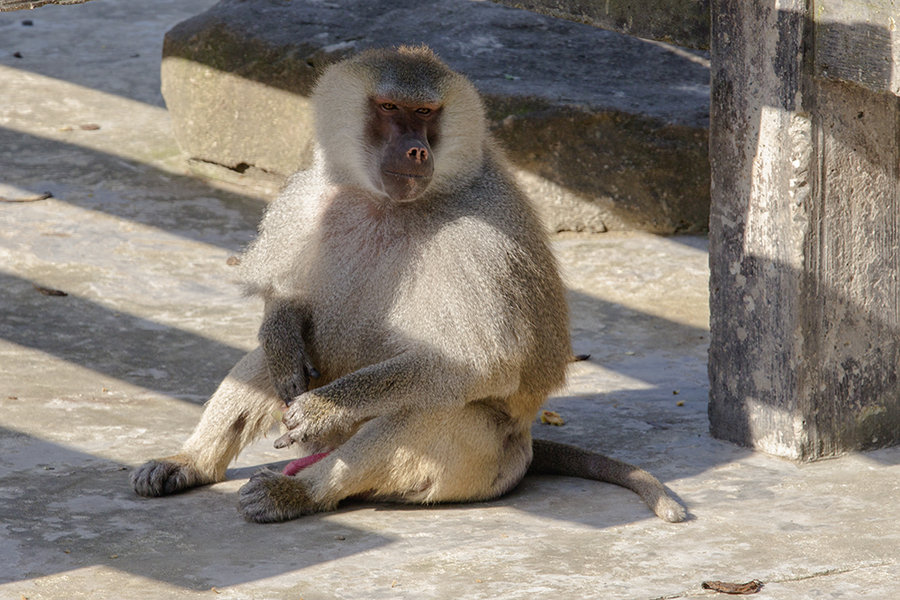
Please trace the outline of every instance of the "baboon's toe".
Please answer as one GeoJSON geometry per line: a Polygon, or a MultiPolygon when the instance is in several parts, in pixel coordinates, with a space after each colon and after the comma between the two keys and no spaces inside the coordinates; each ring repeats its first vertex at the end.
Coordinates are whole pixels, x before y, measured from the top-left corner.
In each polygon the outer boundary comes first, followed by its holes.
{"type": "Polygon", "coordinates": [[[259,523],[276,522],[289,520],[318,511],[309,498],[304,485],[295,478],[282,475],[269,470],[263,470],[253,475],[239,491],[239,511],[246,520],[259,523]]]}
{"type": "Polygon", "coordinates": [[[171,460],[152,460],[132,471],[131,482],[136,493],[142,496],[153,497],[168,495],[183,491],[198,484],[197,479],[189,466],[171,460]]]}

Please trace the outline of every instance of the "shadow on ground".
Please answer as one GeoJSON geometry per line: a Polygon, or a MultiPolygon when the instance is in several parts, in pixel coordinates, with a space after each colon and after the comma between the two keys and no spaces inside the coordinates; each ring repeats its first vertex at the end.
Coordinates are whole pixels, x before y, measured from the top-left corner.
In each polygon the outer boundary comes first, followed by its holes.
{"type": "Polygon", "coordinates": [[[0,569],[0,583],[101,565],[190,589],[207,590],[214,586],[228,586],[299,570],[314,562],[334,560],[390,543],[391,539],[316,516],[289,523],[262,526],[244,522],[237,513],[234,493],[216,486],[164,499],[145,499],[134,495],[128,480],[130,467],[0,427],[0,446],[4,449],[2,463],[3,476],[0,491],[6,501],[0,515],[4,530],[4,562],[0,569]],[[311,545],[318,547],[318,559],[300,551],[311,545]]]}

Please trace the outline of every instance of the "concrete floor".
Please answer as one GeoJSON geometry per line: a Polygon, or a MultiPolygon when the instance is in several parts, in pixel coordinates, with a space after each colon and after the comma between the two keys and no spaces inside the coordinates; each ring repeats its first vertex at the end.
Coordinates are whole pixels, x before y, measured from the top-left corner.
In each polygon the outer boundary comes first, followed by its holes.
{"type": "Polygon", "coordinates": [[[715,595],[700,588],[702,580],[765,581],[758,599],[891,598],[900,596],[900,447],[800,466],[710,439],[706,423],[707,259],[704,238],[660,238],[641,234],[559,238],[555,243],[570,289],[576,352],[591,352],[591,361],[573,365],[568,387],[547,403],[567,421],[563,427],[535,426],[537,435],[581,444],[645,466],[662,478],[687,506],[693,518],[682,524],[662,523],[629,491],[596,482],[547,477],[528,479],[510,495],[494,502],[425,508],[350,503],[338,511],[277,525],[246,524],[236,513],[236,491],[257,465],[289,459],[265,438],[242,455],[225,482],[169,499],[139,499],[130,489],[127,472],[147,458],[176,450],[196,422],[203,402],[237,358],[252,346],[261,306],[240,296],[226,259],[250,240],[270,190],[215,183],[192,176],[174,143],[157,85],[161,35],[171,25],[210,6],[212,0],[164,0],[148,3],[96,0],[85,5],[0,14],[0,198],[20,199],[50,192],[53,198],[0,205],[0,599],[234,598],[277,599],[445,598],[450,599],[697,598],[715,595]],[[34,286],[63,290],[68,296],[43,295],[34,286]]]}

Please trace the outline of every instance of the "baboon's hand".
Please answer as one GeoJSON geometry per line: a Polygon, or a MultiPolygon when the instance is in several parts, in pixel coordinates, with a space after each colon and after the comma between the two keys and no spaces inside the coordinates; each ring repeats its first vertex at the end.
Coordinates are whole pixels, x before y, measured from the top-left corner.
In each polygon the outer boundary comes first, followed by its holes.
{"type": "Polygon", "coordinates": [[[354,423],[352,416],[348,410],[318,395],[313,391],[301,395],[291,404],[285,412],[282,421],[288,427],[289,431],[275,442],[275,446],[279,448],[288,446],[295,442],[306,443],[345,438],[348,434],[354,423]]]}
{"type": "Polygon", "coordinates": [[[283,304],[271,310],[264,320],[259,332],[259,339],[265,354],[270,380],[276,392],[282,400],[288,403],[309,389],[309,381],[320,376],[307,353],[303,336],[303,320],[300,310],[288,304],[283,304]]]}
{"type": "Polygon", "coordinates": [[[142,496],[153,497],[174,494],[199,485],[212,482],[212,478],[201,475],[184,457],[174,456],[166,459],[152,460],[134,470],[131,475],[131,483],[136,493],[142,496]]]}
{"type": "Polygon", "coordinates": [[[300,352],[290,359],[281,358],[275,359],[270,359],[267,352],[267,365],[271,382],[277,393],[282,400],[289,404],[296,398],[308,390],[310,378],[318,378],[319,373],[310,363],[304,352],[300,352]]]}

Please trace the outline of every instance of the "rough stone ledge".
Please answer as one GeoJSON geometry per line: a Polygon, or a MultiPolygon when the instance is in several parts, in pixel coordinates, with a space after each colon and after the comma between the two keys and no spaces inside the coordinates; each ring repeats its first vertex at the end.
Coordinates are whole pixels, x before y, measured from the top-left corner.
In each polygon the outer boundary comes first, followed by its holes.
{"type": "Polygon", "coordinates": [[[595,0],[491,0],[498,3],[570,20],[645,38],[654,39],[692,48],[708,49],[710,38],[710,0],[606,0],[602,2],[595,0]]]}
{"type": "Polygon", "coordinates": [[[468,75],[484,94],[495,133],[505,145],[522,184],[535,199],[551,229],[593,231],[638,229],[662,233],[701,231],[707,229],[709,205],[708,128],[708,64],[705,54],[485,2],[463,0],[287,2],[275,0],[223,0],[208,11],[177,25],[166,34],[162,68],[163,93],[173,118],[178,142],[192,158],[248,172],[267,172],[279,178],[307,165],[310,157],[310,118],[307,98],[318,73],[327,64],[369,47],[427,43],[453,67],[468,75]]]}

